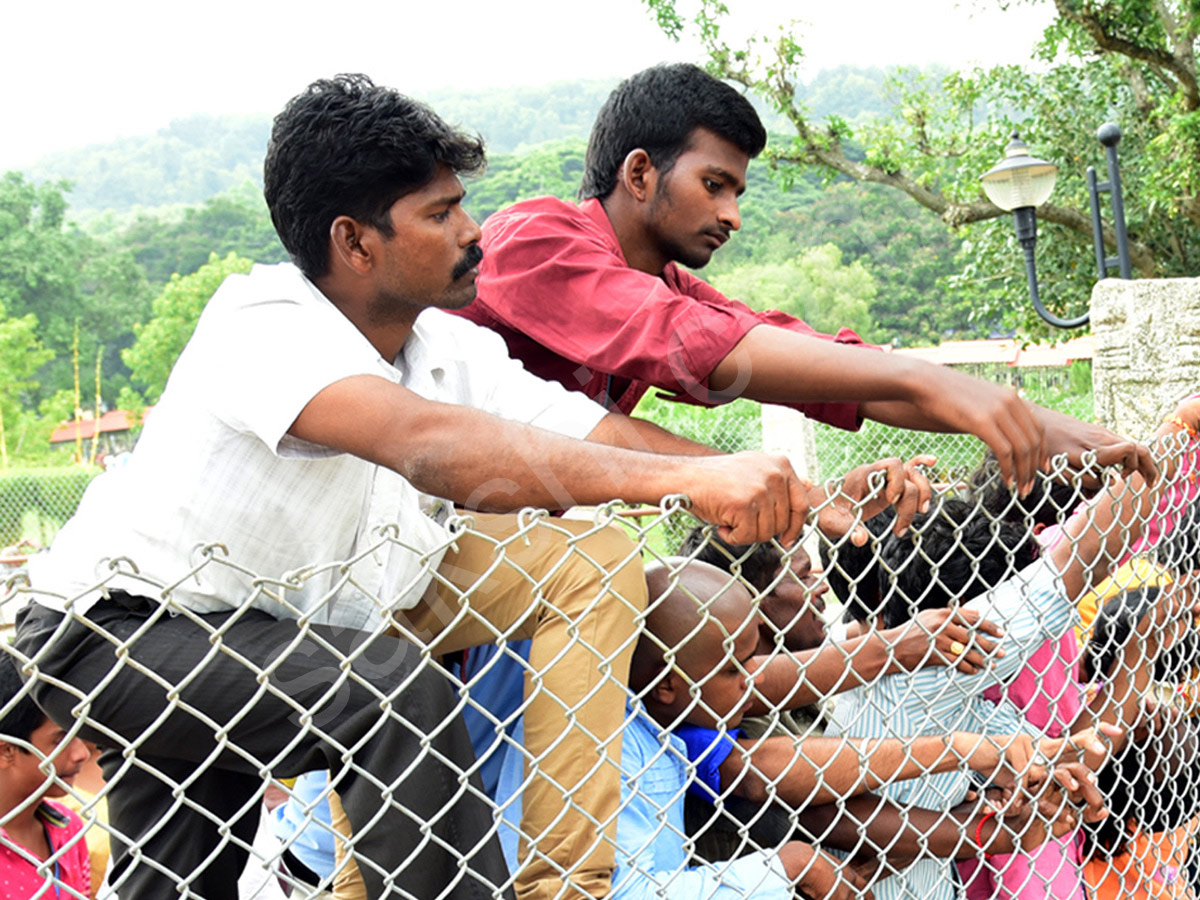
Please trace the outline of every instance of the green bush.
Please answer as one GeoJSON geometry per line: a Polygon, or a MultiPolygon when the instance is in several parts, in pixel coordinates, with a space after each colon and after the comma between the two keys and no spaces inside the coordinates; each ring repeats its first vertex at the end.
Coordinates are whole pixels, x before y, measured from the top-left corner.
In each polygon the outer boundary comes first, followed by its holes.
{"type": "Polygon", "coordinates": [[[634,416],[646,419],[671,432],[728,453],[761,449],[760,405],[752,401],[738,400],[712,409],[663,399],[652,389],[641,400],[633,412],[634,416]]]}
{"type": "Polygon", "coordinates": [[[73,466],[58,468],[13,469],[0,473],[0,546],[14,546],[24,540],[40,546],[47,544],[62,525],[75,511],[86,487],[103,470],[97,467],[73,466]]]}

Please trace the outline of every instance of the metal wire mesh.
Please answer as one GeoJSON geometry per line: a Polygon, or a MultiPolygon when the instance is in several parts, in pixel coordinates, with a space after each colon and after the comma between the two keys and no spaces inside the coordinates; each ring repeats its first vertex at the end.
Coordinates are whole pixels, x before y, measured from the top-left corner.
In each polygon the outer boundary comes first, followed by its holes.
{"type": "Polygon", "coordinates": [[[74,467],[13,469],[0,472],[0,556],[16,556],[47,546],[63,523],[73,514],[87,485],[102,470],[97,467],[76,466],[74,467]]]}
{"type": "MultiPolygon", "coordinates": [[[[284,577],[242,572],[282,611],[277,618],[247,606],[200,615],[165,584],[136,597],[118,577],[137,573],[136,560],[114,559],[96,573],[102,599],[88,610],[22,607],[45,603],[21,572],[10,578],[2,609],[19,627],[5,654],[25,679],[0,709],[3,724],[31,697],[53,716],[52,733],[3,733],[0,786],[12,760],[37,769],[26,796],[0,818],[5,865],[32,867],[40,896],[89,897],[73,867],[86,842],[108,874],[98,897],[551,896],[678,897],[827,896],[840,888],[914,900],[957,897],[1119,895],[1189,897],[1196,880],[1187,862],[1200,811],[1196,766],[1197,639],[1190,585],[1200,560],[1195,460],[1177,443],[1178,472],[1151,500],[1144,484],[1110,479],[1096,496],[1061,466],[1019,498],[987,467],[945,490],[903,536],[878,516],[861,547],[845,535],[821,535],[815,560],[799,547],[725,545],[675,497],[635,515],[615,504],[560,519],[541,512],[451,518],[452,546],[421,603],[362,632],[323,624],[321,610],[289,600],[317,582],[327,605],[370,588],[356,566],[405,544],[397,529],[384,530],[353,559],[322,560],[284,577]],[[46,828],[49,856],[13,836],[45,799],[73,802],[84,824],[46,828]],[[100,746],[102,774],[87,777],[77,737],[100,746]],[[1071,730],[1115,721],[1123,732],[1071,739],[1071,730]],[[1082,800],[1094,786],[1109,813],[1095,822],[1082,800]],[[1090,746],[1097,740],[1109,750],[1105,766],[1090,746]]],[[[216,545],[203,549],[173,585],[195,581],[230,563],[216,545]]]]}

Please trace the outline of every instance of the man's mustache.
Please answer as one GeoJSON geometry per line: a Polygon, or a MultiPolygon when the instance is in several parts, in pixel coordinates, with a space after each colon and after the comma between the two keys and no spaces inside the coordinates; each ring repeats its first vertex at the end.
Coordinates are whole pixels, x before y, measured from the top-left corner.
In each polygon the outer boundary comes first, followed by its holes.
{"type": "Polygon", "coordinates": [[[463,277],[472,269],[479,265],[483,257],[483,253],[481,247],[477,243],[469,246],[460,260],[455,266],[452,272],[452,280],[457,280],[463,277]]]}

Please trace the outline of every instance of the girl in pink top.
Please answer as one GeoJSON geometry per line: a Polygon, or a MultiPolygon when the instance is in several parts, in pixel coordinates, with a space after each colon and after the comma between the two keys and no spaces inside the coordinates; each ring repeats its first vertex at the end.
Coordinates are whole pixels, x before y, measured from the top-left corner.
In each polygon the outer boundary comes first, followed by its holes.
{"type": "Polygon", "coordinates": [[[0,845],[0,897],[10,900],[65,898],[88,900],[91,888],[89,856],[81,818],[65,807],[45,798],[63,796],[91,755],[88,746],[78,738],[70,736],[38,708],[25,690],[12,656],[0,651],[0,709],[7,709],[0,721],[0,845]]]}

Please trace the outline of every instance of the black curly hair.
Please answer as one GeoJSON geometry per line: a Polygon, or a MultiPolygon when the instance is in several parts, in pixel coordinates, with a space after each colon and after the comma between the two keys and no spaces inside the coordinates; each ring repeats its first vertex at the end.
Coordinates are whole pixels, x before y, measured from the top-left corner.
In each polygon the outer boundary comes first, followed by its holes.
{"type": "Polygon", "coordinates": [[[365,75],[351,74],[312,82],[304,92],[292,99],[275,119],[264,164],[264,193],[276,231],[297,266],[311,279],[324,275],[328,269],[330,224],[341,214],[372,226],[389,238],[393,233],[387,212],[399,198],[421,188],[434,178],[440,165],[461,174],[481,171],[486,160],[482,139],[450,127],[426,106],[389,88],[376,86],[365,75]]]}
{"type": "Polygon", "coordinates": [[[766,145],[767,134],[753,106],[739,91],[696,66],[682,63],[653,66],[626,79],[612,92],[600,110],[590,136],[585,159],[585,169],[579,193],[580,199],[607,198],[616,186],[620,167],[631,150],[645,149],[653,166],[665,175],[688,146],[694,131],[702,127],[736,146],[750,157],[756,157],[766,145]]]}
{"type": "Polygon", "coordinates": [[[942,495],[935,498],[929,512],[916,516],[904,537],[890,536],[884,544],[881,556],[883,565],[891,575],[894,586],[884,600],[883,625],[888,628],[901,625],[921,611],[949,607],[952,603],[967,601],[1001,584],[1036,559],[1036,543],[1026,528],[994,517],[982,508],[956,497],[942,495]]]}

